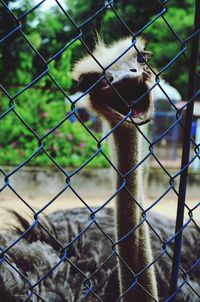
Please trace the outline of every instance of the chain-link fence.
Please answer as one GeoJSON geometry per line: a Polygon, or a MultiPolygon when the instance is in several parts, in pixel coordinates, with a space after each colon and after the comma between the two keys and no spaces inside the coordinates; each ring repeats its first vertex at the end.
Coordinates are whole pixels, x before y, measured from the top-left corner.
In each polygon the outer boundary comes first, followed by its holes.
{"type": "MultiPolygon", "coordinates": [[[[14,20],[10,26],[1,24],[4,33],[0,38],[0,44],[11,41],[14,34],[22,36],[28,46],[42,64],[41,71],[33,76],[32,80],[16,93],[11,95],[7,86],[0,82],[0,87],[4,95],[8,98],[9,108],[1,114],[0,119],[2,124],[8,115],[14,115],[19,123],[23,124],[26,131],[30,132],[38,146],[27,158],[8,173],[2,167],[0,171],[5,183],[1,188],[1,192],[8,188],[25,205],[31,214],[32,222],[28,222],[24,217],[15,213],[17,228],[1,235],[1,272],[0,277],[1,301],[121,301],[131,301],[128,294],[138,288],[146,293],[146,301],[199,301],[200,293],[199,220],[194,218],[194,214],[198,213],[200,203],[195,204],[192,208],[185,202],[188,183],[188,170],[199,157],[199,142],[191,135],[193,116],[193,109],[200,94],[196,84],[200,77],[196,69],[198,53],[198,41],[200,29],[200,1],[194,2],[194,32],[183,41],[167,20],[167,9],[169,1],[153,1],[159,12],[137,32],[133,33],[116,9],[114,1],[109,1],[79,26],[57,0],[55,2],[77,33],[74,38],[48,60],[37,50],[24,32],[23,21],[26,17],[37,10],[46,0],[42,0],[20,16],[16,16],[4,1],[0,1],[3,10],[14,20]],[[99,139],[89,127],[81,119],[77,112],[77,105],[81,99],[82,95],[74,101],[66,93],[49,69],[49,64],[62,54],[68,51],[73,43],[79,40],[82,46],[93,58],[100,67],[99,58],[94,56],[84,41],[84,28],[109,8],[132,38],[132,46],[136,52],[141,53],[137,48],[137,37],[141,34],[158,19],[162,19],[164,23],[173,36],[173,43],[179,44],[179,50],[173,58],[164,66],[159,71],[155,71],[143,57],[145,63],[155,76],[155,83],[150,90],[158,86],[175,112],[176,119],[162,134],[153,141],[135,124],[135,128],[140,133],[149,150],[138,163],[123,175],[103,150],[102,145],[130,116],[130,112],[126,114],[121,121],[99,139]],[[54,125],[47,133],[39,134],[34,130],[20,114],[16,108],[16,103],[20,95],[41,81],[45,75],[71,104],[71,112],[54,125]],[[59,193],[38,211],[31,206],[10,180],[12,176],[25,166],[30,164],[35,157],[41,153],[51,161],[54,166],[63,174],[65,181],[63,188],[59,193]],[[96,144],[96,151],[81,165],[71,173],[67,173],[65,168],[48,152],[45,144],[47,139],[74,115],[79,123],[96,144]],[[98,208],[92,208],[80,195],[77,188],[73,188],[73,177],[95,159],[99,154],[103,156],[112,170],[121,177],[121,182],[115,193],[98,208]],[[135,172],[141,166],[145,165],[149,158],[153,158],[168,180],[168,184],[163,192],[151,204],[148,208],[139,204],[135,197],[127,188],[127,177],[135,172]],[[138,271],[134,271],[134,267],[130,268],[128,259],[122,259],[118,251],[118,247],[131,237],[144,224],[149,226],[153,253],[152,260],[138,271]],[[178,107],[168,95],[160,82],[160,78],[180,57],[185,59],[189,66],[188,94],[187,101],[178,107]],[[124,190],[140,210],[140,223],[136,225],[122,238],[115,239],[113,211],[108,207],[116,196],[120,195],[124,190]],[[159,158],[159,154],[154,151],[157,145],[164,138],[176,127],[181,127],[183,135],[182,143],[182,157],[181,168],[173,175],[159,158]],[[45,218],[41,214],[62,195],[66,190],[70,190],[80,201],[82,208],[52,213],[45,218]],[[154,208],[169,192],[173,192],[178,200],[177,204],[176,223],[169,219],[160,218],[151,212],[154,208]],[[141,280],[152,267],[155,266],[159,298],[153,297],[141,280]],[[118,277],[117,260],[126,266],[127,274],[131,273],[132,282],[125,292],[120,292],[118,277]],[[187,53],[190,44],[189,50],[191,54],[189,59],[187,53]]],[[[101,78],[96,81],[84,94],[91,93],[100,82],[106,78],[106,68],[102,68],[101,78]]],[[[125,49],[109,66],[113,64],[126,54],[129,49],[125,49]]],[[[149,93],[149,89],[143,96],[139,96],[138,103],[149,93]]],[[[75,122],[72,127],[77,127],[75,122]]]]}

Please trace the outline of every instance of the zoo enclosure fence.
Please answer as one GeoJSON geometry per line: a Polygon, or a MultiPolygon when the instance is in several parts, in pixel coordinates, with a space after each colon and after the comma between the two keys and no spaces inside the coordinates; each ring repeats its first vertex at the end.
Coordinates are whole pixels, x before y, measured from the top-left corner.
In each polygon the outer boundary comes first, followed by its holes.
{"type": "MultiPolygon", "coordinates": [[[[162,135],[152,142],[146,137],[144,133],[142,134],[149,147],[149,154],[140,162],[141,166],[149,157],[153,157],[158,164],[169,179],[169,185],[160,197],[151,204],[151,209],[170,191],[174,191],[177,197],[178,203],[176,223],[176,228],[173,237],[163,243],[163,253],[167,253],[167,247],[172,241],[174,244],[174,250],[172,260],[172,270],[171,272],[169,294],[165,301],[173,301],[184,286],[189,285],[189,274],[193,271],[200,265],[200,258],[185,272],[180,265],[180,260],[182,248],[182,234],[187,227],[192,224],[199,231],[198,222],[194,220],[193,213],[199,209],[200,203],[191,208],[185,203],[187,187],[188,169],[196,158],[200,160],[200,142],[195,142],[191,135],[194,102],[200,94],[196,87],[196,81],[199,80],[199,75],[196,70],[198,51],[198,41],[200,29],[200,0],[196,1],[194,28],[194,32],[183,41],[172,27],[167,20],[167,6],[170,1],[156,1],[160,12],[155,16],[137,32],[133,33],[119,14],[115,7],[114,1],[109,1],[80,25],[78,26],[59,1],[55,1],[67,19],[73,26],[77,30],[78,34],[68,43],[47,61],[43,57],[30,41],[24,32],[22,23],[23,19],[41,6],[45,0],[39,2],[29,10],[20,16],[16,16],[8,6],[5,1],[0,0],[2,7],[15,21],[15,26],[6,30],[4,34],[0,39],[0,45],[7,42],[16,32],[21,35],[38,58],[43,61],[44,70],[29,83],[14,95],[10,94],[8,89],[0,82],[0,88],[7,97],[9,101],[9,108],[1,114],[0,118],[3,123],[6,116],[13,115],[31,132],[38,144],[38,148],[24,161],[7,174],[2,167],[0,171],[4,179],[4,184],[0,191],[2,191],[8,188],[27,206],[32,213],[34,221],[29,228],[5,248],[1,248],[0,266],[4,266],[5,262],[9,265],[7,259],[7,255],[11,249],[38,225],[40,215],[48,206],[54,202],[59,195],[66,190],[73,190],[73,177],[100,153],[103,154],[112,168],[117,169],[105,154],[102,149],[102,144],[112,132],[112,130],[108,133],[99,141],[92,132],[81,120],[76,112],[76,105],[82,97],[73,102],[63,89],[50,73],[48,65],[64,52],[67,52],[69,47],[78,40],[92,57],[92,53],[84,41],[84,27],[108,9],[111,9],[117,19],[121,22],[133,39],[132,47],[135,47],[137,36],[143,33],[145,29],[153,23],[160,17],[173,35],[174,41],[180,45],[180,50],[160,71],[155,72],[147,61],[146,63],[155,75],[156,81],[155,86],[159,86],[176,112],[176,119],[162,135]],[[15,105],[18,96],[22,94],[28,89],[40,81],[43,76],[48,76],[60,91],[71,103],[71,112],[62,120],[46,133],[41,136],[36,133],[17,111],[15,105]],[[17,190],[10,181],[10,177],[27,164],[40,152],[44,153],[66,178],[66,184],[61,192],[52,200],[37,212],[18,194],[17,190]],[[58,164],[45,148],[45,139],[49,136],[67,120],[74,115],[82,125],[85,130],[93,137],[96,142],[97,146],[96,152],[81,166],[72,173],[68,174],[63,167],[58,164]],[[160,85],[160,76],[171,67],[174,62],[179,59],[182,55],[190,65],[188,85],[188,96],[187,103],[178,109],[160,85]],[[158,142],[170,133],[170,131],[180,126],[184,131],[181,168],[175,175],[171,175],[154,153],[154,148],[158,142]],[[188,60],[186,53],[189,41],[191,44],[191,54],[188,60]],[[174,185],[175,180],[180,177],[179,187],[177,191],[174,185]],[[181,270],[182,274],[182,282],[178,284],[178,275],[181,270]],[[188,211],[188,219],[184,222],[184,210],[188,211]],[[190,157],[190,146],[193,145],[194,154],[190,157]],[[183,114],[186,110],[186,117],[184,121],[183,114]]],[[[45,300],[36,293],[35,288],[44,280],[50,277],[51,273],[64,261],[68,261],[67,254],[67,249],[83,235],[87,236],[87,231],[95,222],[95,215],[115,197],[111,196],[102,206],[95,210],[88,206],[87,200],[81,200],[83,206],[87,208],[90,214],[90,218],[86,227],[75,237],[73,241],[66,246],[62,246],[63,252],[63,256],[57,266],[51,268],[47,274],[35,282],[35,284],[30,284],[26,301],[30,301],[35,296],[43,301],[45,300]]],[[[90,276],[85,276],[84,272],[80,270],[80,274],[84,276],[86,282],[84,284],[86,291],[83,301],[87,301],[88,297],[94,296],[98,301],[102,301],[95,293],[90,282],[90,276]]],[[[193,288],[191,288],[196,295],[200,298],[200,294],[193,288]]],[[[101,72],[105,77],[105,69],[101,72]]],[[[48,237],[52,235],[46,230],[48,237]]],[[[98,58],[93,58],[98,64],[98,58]]],[[[78,191],[74,193],[79,197],[78,191]]],[[[91,86],[87,93],[93,88],[91,86]]],[[[104,231],[103,235],[108,236],[104,231]]],[[[148,213],[148,209],[143,211],[148,213]]],[[[115,62],[120,59],[116,58],[115,62]]],[[[144,220],[148,220],[148,216],[144,220]]]]}

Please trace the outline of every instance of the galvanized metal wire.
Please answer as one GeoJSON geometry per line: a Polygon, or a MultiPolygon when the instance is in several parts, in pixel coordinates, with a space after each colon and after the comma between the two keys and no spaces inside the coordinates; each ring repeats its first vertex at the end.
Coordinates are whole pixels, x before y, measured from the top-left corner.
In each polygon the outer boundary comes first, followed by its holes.
{"type": "MultiPolygon", "coordinates": [[[[59,1],[55,1],[66,18],[77,32],[76,36],[49,59],[45,59],[42,55],[33,45],[25,33],[22,20],[41,6],[46,0],[41,1],[20,16],[16,16],[4,1],[0,0],[2,6],[15,21],[15,25],[0,38],[0,46],[17,33],[23,37],[36,56],[42,63],[43,68],[40,73],[29,83],[20,88],[17,93],[11,95],[8,89],[0,82],[0,88],[9,99],[9,108],[1,114],[0,120],[4,120],[7,115],[14,115],[19,122],[31,133],[38,144],[38,148],[25,160],[8,173],[1,167],[0,172],[4,178],[4,185],[0,188],[0,192],[9,188],[16,196],[29,210],[32,214],[33,220],[29,227],[18,237],[5,248],[0,249],[0,269],[5,263],[13,268],[27,284],[29,289],[25,301],[35,301],[33,297],[45,301],[35,290],[45,280],[64,262],[68,261],[71,266],[84,277],[85,296],[82,301],[86,301],[90,297],[97,301],[102,301],[93,289],[91,280],[96,271],[89,277],[68,258],[68,249],[74,242],[78,242],[83,235],[87,236],[87,230],[95,225],[111,244],[111,252],[106,261],[108,261],[113,257],[119,257],[116,247],[139,227],[142,223],[147,222],[154,233],[160,239],[162,251],[157,258],[140,272],[133,276],[135,281],[128,290],[132,289],[137,283],[137,278],[147,269],[161,258],[164,254],[168,254],[168,246],[174,242],[174,252],[172,256],[172,267],[169,294],[165,301],[176,300],[176,296],[184,286],[191,286],[188,279],[190,273],[200,266],[200,258],[196,259],[195,263],[186,271],[181,267],[180,262],[182,247],[182,234],[189,225],[194,225],[196,229],[200,231],[198,223],[194,218],[194,213],[199,210],[200,202],[191,209],[185,201],[188,184],[188,169],[196,159],[200,159],[200,144],[191,135],[191,131],[194,101],[199,97],[200,92],[194,82],[200,78],[196,70],[198,50],[198,41],[200,30],[200,1],[196,1],[194,32],[184,40],[178,35],[167,20],[167,8],[169,0],[163,1],[155,0],[159,13],[134,34],[115,7],[114,1],[110,0],[81,24],[78,26],[59,1]],[[118,20],[133,38],[131,46],[139,52],[136,45],[136,38],[143,33],[146,28],[161,18],[174,37],[174,41],[180,45],[179,50],[171,60],[156,73],[147,61],[146,63],[155,75],[156,81],[153,87],[158,86],[164,94],[176,113],[176,120],[158,137],[153,142],[137,127],[149,147],[149,151],[138,165],[134,167],[123,176],[117,168],[103,151],[102,144],[124,120],[130,117],[130,111],[118,125],[99,139],[95,135],[81,120],[77,113],[77,104],[82,97],[73,102],[50,72],[49,64],[69,49],[72,44],[79,40],[82,45],[102,69],[102,77],[84,93],[90,92],[105,76],[105,71],[130,49],[127,49],[104,69],[83,41],[84,27],[108,9],[112,10],[118,20]],[[150,157],[154,159],[168,179],[168,185],[159,197],[147,208],[141,208],[143,218],[140,223],[118,242],[113,241],[103,228],[99,225],[96,219],[97,214],[123,189],[127,190],[125,178],[127,176],[144,163],[150,157]],[[15,100],[28,89],[37,84],[44,76],[48,78],[71,104],[71,112],[46,133],[41,136],[26,122],[16,109],[15,100]],[[43,153],[64,176],[66,182],[64,187],[57,195],[38,211],[31,206],[10,182],[10,177],[22,168],[30,163],[39,153],[43,153]],[[60,248],[61,252],[60,261],[45,274],[33,283],[8,260],[7,253],[39,225],[47,235],[53,239],[60,248]],[[79,122],[96,143],[96,151],[87,161],[70,174],[51,156],[45,146],[45,140],[68,119],[73,115],[77,117],[79,122]],[[43,224],[40,218],[41,213],[53,203],[67,190],[71,190],[90,213],[90,218],[88,222],[75,238],[64,246],[57,239],[43,224]],[[83,200],[73,185],[72,178],[100,153],[103,155],[112,169],[121,177],[121,185],[113,195],[95,210],[88,205],[87,200],[83,200]],[[160,78],[164,72],[169,69],[180,57],[184,57],[191,66],[189,74],[188,97],[187,103],[179,109],[160,84],[160,78]],[[178,203],[176,222],[176,228],[172,237],[164,241],[152,226],[148,219],[148,213],[172,190],[177,197],[178,203]],[[173,176],[163,164],[155,152],[155,147],[170,131],[180,126],[185,134],[183,139],[182,168],[173,176]],[[191,58],[186,57],[189,41],[192,45],[191,58]],[[188,221],[183,221],[184,211],[188,211],[188,221]],[[180,178],[179,188],[175,188],[175,181],[180,178]],[[180,272],[182,276],[182,283],[177,284],[180,272]],[[194,154],[190,155],[191,145],[193,146],[194,154]],[[184,120],[184,111],[186,111],[186,119],[184,120]]],[[[200,294],[193,289],[198,298],[200,294]]],[[[137,101],[138,102],[145,96],[141,96],[137,101]]],[[[122,295],[117,301],[121,301],[122,295]]]]}

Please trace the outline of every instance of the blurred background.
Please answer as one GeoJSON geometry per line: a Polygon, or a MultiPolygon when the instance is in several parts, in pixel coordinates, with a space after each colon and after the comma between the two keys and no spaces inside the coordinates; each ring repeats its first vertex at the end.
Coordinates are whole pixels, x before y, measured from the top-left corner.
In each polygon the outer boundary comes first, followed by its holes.
{"type": "MultiPolygon", "coordinates": [[[[0,83],[15,101],[15,110],[33,130],[41,137],[47,133],[61,121],[72,109],[70,102],[66,101],[66,95],[70,96],[74,83],[71,74],[71,70],[74,62],[87,53],[82,42],[87,45],[89,49],[93,50],[97,31],[106,43],[110,43],[122,37],[129,35],[127,28],[121,23],[115,13],[109,7],[88,23],[84,22],[106,4],[104,0],[59,0],[60,6],[53,0],[47,0],[25,17],[25,13],[41,1],[25,0],[4,1],[16,16],[21,18],[21,23],[24,35],[17,31],[1,44],[0,53],[0,83]],[[49,72],[56,81],[58,86],[46,75],[21,94],[22,90],[45,70],[44,59],[48,64],[49,72]],[[40,55],[37,55],[27,43],[27,38],[40,55]],[[78,26],[82,32],[82,41],[76,38],[79,33],[78,26]],[[58,87],[62,88],[63,94],[58,87]]],[[[148,133],[149,140],[154,144],[154,153],[159,162],[152,156],[146,163],[148,194],[148,203],[158,198],[169,184],[169,176],[160,166],[160,162],[173,177],[180,168],[183,128],[178,124],[162,138],[161,137],[177,119],[177,108],[181,108],[187,97],[188,65],[187,57],[191,48],[188,43],[188,50],[173,63],[162,76],[164,80],[163,87],[169,96],[170,100],[161,92],[155,96],[155,116],[148,133]],[[156,186],[160,180],[160,187],[156,186]]],[[[85,108],[84,105],[77,111],[80,120],[73,114],[58,128],[44,139],[45,149],[57,163],[71,173],[84,164],[95,152],[97,148],[95,140],[88,133],[80,122],[81,119],[99,140],[105,133],[100,122],[85,108]]],[[[177,1],[172,0],[167,5],[168,9],[165,18],[161,17],[141,32],[148,40],[147,47],[153,54],[150,60],[150,65],[159,71],[167,65],[180,51],[182,43],[192,32],[194,13],[194,0],[188,0],[177,1]],[[165,24],[166,20],[172,27],[174,32],[165,24]],[[175,38],[176,33],[180,39],[175,38]]],[[[53,195],[61,190],[62,177],[52,162],[43,152],[39,152],[32,160],[9,179],[19,191],[26,195],[29,201],[36,206],[40,207],[53,195]]],[[[28,158],[39,146],[34,136],[21,122],[15,114],[9,114],[0,121],[0,166],[4,167],[4,171],[10,171],[28,158]]],[[[73,184],[88,202],[95,205],[102,204],[111,193],[111,178],[106,171],[110,166],[108,160],[100,153],[77,175],[73,176],[73,184]],[[95,188],[93,195],[91,195],[91,188],[95,188]]],[[[161,9],[158,1],[140,0],[115,0],[114,7],[132,31],[136,33],[158,14],[161,9]]],[[[193,202],[198,196],[197,190],[199,177],[200,162],[198,158],[190,167],[190,180],[192,187],[189,193],[188,202],[193,202]]],[[[0,37],[16,27],[16,20],[0,5],[0,37]]],[[[200,112],[197,104],[193,121],[192,136],[194,140],[198,140],[200,128],[199,122],[200,112]]],[[[10,106],[9,98],[4,91],[0,89],[0,114],[4,113],[10,106]]],[[[16,199],[16,195],[5,189],[0,200],[5,201],[16,199]]],[[[71,192],[70,203],[65,203],[65,207],[77,205],[81,206],[80,199],[75,204],[73,191],[71,192]]],[[[177,197],[172,191],[164,197],[172,203],[177,197]]],[[[106,143],[102,147],[109,158],[109,149],[106,143]]],[[[191,143],[191,159],[195,154],[195,148],[191,143]]],[[[60,198],[65,200],[63,193],[60,198]]],[[[56,206],[60,208],[58,200],[56,206]]],[[[2,173],[2,184],[4,178],[2,173]]]]}

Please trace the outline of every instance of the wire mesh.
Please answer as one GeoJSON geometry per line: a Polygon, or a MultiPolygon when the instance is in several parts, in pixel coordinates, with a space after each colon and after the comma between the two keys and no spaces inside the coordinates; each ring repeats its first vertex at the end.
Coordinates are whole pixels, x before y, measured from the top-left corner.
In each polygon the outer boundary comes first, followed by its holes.
{"type": "MultiPolygon", "coordinates": [[[[108,1],[80,25],[76,23],[59,1],[55,1],[65,17],[73,26],[76,33],[75,37],[61,49],[47,59],[36,49],[25,33],[23,26],[23,19],[37,10],[46,0],[41,1],[20,16],[16,16],[5,2],[1,0],[1,5],[14,21],[12,28],[6,29],[0,40],[0,45],[17,34],[24,38],[27,45],[35,55],[42,67],[40,73],[33,76],[32,80],[13,95],[10,94],[9,89],[0,82],[0,88],[9,100],[9,108],[0,115],[1,122],[9,115],[15,115],[18,122],[23,124],[25,129],[31,133],[38,146],[27,158],[8,173],[2,167],[0,171],[5,180],[0,192],[9,188],[31,213],[31,224],[16,214],[16,217],[23,227],[23,232],[15,232],[10,239],[2,242],[0,262],[1,268],[0,283],[5,282],[5,271],[12,272],[17,285],[21,279],[21,285],[15,287],[15,297],[4,298],[5,288],[0,284],[3,301],[121,301],[136,285],[140,284],[140,276],[153,265],[162,266],[163,259],[171,263],[161,274],[163,279],[163,291],[168,294],[161,301],[199,301],[200,295],[199,272],[200,266],[200,259],[195,248],[188,247],[191,251],[189,265],[184,266],[185,258],[181,260],[181,254],[187,246],[187,237],[194,238],[193,244],[198,248],[199,225],[193,216],[199,209],[200,202],[190,208],[186,201],[187,180],[188,170],[196,159],[200,159],[199,150],[199,144],[191,135],[192,118],[194,101],[199,97],[200,92],[194,85],[195,79],[199,80],[199,75],[195,68],[198,49],[199,21],[199,0],[196,1],[196,21],[193,33],[183,41],[167,20],[167,11],[168,1],[154,1],[159,11],[156,16],[134,34],[116,9],[114,1],[108,1]],[[84,28],[109,8],[115,16],[133,38],[132,46],[138,53],[136,39],[143,31],[161,17],[166,27],[171,31],[175,42],[179,44],[179,51],[158,73],[146,62],[155,76],[156,81],[153,87],[158,86],[164,94],[176,113],[176,120],[158,137],[153,142],[137,127],[147,144],[149,149],[138,165],[134,167],[123,176],[115,165],[104,152],[102,145],[116,129],[122,123],[130,116],[130,111],[119,124],[107,133],[100,140],[83,122],[77,113],[77,105],[83,95],[72,101],[49,70],[49,64],[68,50],[72,44],[79,40],[82,46],[93,58],[100,65],[84,41],[84,28]],[[147,208],[141,207],[141,222],[120,240],[116,241],[106,224],[109,220],[113,224],[113,212],[105,207],[111,204],[114,197],[126,187],[126,177],[146,162],[149,158],[153,158],[168,179],[168,183],[160,196],[147,208]],[[15,105],[17,98],[27,90],[36,85],[46,75],[49,79],[71,104],[71,112],[45,133],[40,135],[29,125],[16,109],[15,105]],[[10,181],[11,176],[30,163],[39,153],[43,153],[61,173],[65,180],[65,184],[57,195],[37,211],[27,202],[10,181]],[[118,287],[117,283],[116,258],[120,258],[116,248],[125,239],[135,232],[144,223],[148,223],[154,239],[158,241],[160,246],[152,263],[133,276],[133,282],[126,292],[109,296],[106,290],[109,286],[118,287]],[[93,138],[96,144],[96,150],[88,160],[74,171],[70,173],[51,156],[45,146],[46,139],[71,117],[75,116],[89,136],[93,138]],[[91,162],[98,154],[102,154],[110,166],[121,178],[121,184],[114,194],[98,208],[92,208],[80,195],[77,189],[73,187],[73,177],[91,162]],[[178,109],[160,83],[160,76],[174,64],[180,57],[184,57],[192,65],[190,72],[188,102],[178,109]],[[181,127],[182,131],[186,133],[183,142],[183,150],[182,165],[179,171],[173,175],[164,165],[155,152],[156,145],[176,127],[181,127]],[[156,225],[157,217],[150,218],[148,213],[170,192],[175,192],[178,202],[175,233],[161,235],[156,225]],[[67,190],[71,190],[79,200],[84,209],[72,210],[68,212],[49,214],[45,220],[41,214],[67,190]],[[36,248],[36,252],[42,256],[51,257],[51,250],[49,246],[57,252],[58,257],[47,261],[38,258],[38,264],[32,268],[33,275],[27,274],[23,266],[32,265],[31,250],[36,248]],[[21,257],[21,262],[31,262],[18,265],[11,253],[19,245],[23,245],[23,241],[28,241],[30,246],[21,257]],[[98,248],[105,249],[105,255],[94,264],[96,257],[100,257],[97,252],[98,248]],[[193,43],[193,51],[190,59],[186,57],[189,42],[193,43]],[[102,246],[95,247],[95,236],[101,236],[102,246]],[[59,234],[61,221],[66,223],[64,234],[59,234]],[[60,289],[46,290],[54,286],[57,288],[62,287],[62,294],[58,294],[60,289]],[[105,221],[99,220],[99,213],[104,213],[105,221]],[[178,299],[180,293],[186,296],[185,300],[178,299]],[[183,220],[184,210],[188,212],[187,219],[183,220]],[[90,230],[96,232],[94,237],[90,238],[90,230]],[[194,155],[190,156],[190,144],[194,151],[194,155]],[[194,274],[198,274],[195,282],[191,281],[194,274]],[[32,246],[37,240],[41,242],[36,247],[32,246]],[[175,184],[180,177],[179,190],[175,184]],[[57,278],[58,282],[52,285],[51,281],[57,278]],[[188,288],[190,297],[185,293],[188,288]],[[170,280],[171,265],[172,265],[172,275],[170,280]],[[183,243],[181,235],[185,235],[183,243]],[[77,261],[73,261],[73,254],[77,261]],[[79,220],[81,214],[84,218],[79,220]],[[186,109],[186,121],[184,118],[186,109]],[[20,290],[23,286],[25,291],[20,290]],[[77,288],[74,292],[73,287],[77,288]]],[[[105,76],[106,70],[123,56],[129,50],[127,49],[104,69],[101,65],[102,77],[83,94],[89,93],[105,76]]],[[[10,282],[8,273],[6,282],[10,282]]],[[[145,96],[141,96],[138,102],[145,96]]],[[[132,196],[134,202],[138,202],[132,196]]],[[[152,302],[156,300],[152,296],[152,302]]]]}

